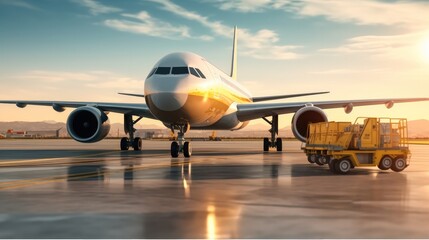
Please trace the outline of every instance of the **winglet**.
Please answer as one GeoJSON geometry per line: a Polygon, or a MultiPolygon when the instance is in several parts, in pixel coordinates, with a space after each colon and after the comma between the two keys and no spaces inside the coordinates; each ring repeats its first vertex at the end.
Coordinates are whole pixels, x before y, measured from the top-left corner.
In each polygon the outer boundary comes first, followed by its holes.
{"type": "Polygon", "coordinates": [[[235,80],[237,79],[237,25],[236,27],[235,25],[234,30],[233,44],[232,55],[231,72],[231,78],[235,80]]]}

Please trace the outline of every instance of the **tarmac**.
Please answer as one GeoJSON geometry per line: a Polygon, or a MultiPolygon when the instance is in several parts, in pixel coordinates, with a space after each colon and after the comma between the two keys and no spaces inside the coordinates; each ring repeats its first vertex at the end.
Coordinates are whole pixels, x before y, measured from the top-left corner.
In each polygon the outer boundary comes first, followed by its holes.
{"type": "Polygon", "coordinates": [[[188,160],[182,157],[175,159],[170,158],[169,141],[143,141],[143,152],[128,151],[120,152],[118,140],[104,140],[95,144],[81,144],[71,140],[0,140],[0,238],[241,238],[429,238],[429,145],[409,145],[412,153],[411,165],[401,173],[382,171],[377,168],[355,168],[347,175],[333,175],[328,168],[309,164],[297,141],[284,141],[284,152],[262,153],[262,141],[250,141],[192,142],[194,155],[188,160]]]}

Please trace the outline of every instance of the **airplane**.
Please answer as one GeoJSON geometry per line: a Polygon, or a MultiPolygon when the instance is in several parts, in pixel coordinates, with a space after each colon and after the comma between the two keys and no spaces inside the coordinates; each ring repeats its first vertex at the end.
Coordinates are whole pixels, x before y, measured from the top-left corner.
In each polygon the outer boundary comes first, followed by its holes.
{"type": "Polygon", "coordinates": [[[90,102],[10,100],[1,100],[0,103],[9,104],[14,104],[18,107],[23,108],[29,105],[51,106],[56,112],[62,112],[67,108],[75,108],[68,117],[66,125],[68,133],[74,140],[84,143],[98,142],[106,137],[110,129],[108,112],[124,114],[124,130],[129,137],[122,138],[120,142],[120,150],[127,150],[131,147],[138,152],[142,149],[142,139],[134,136],[134,125],[142,119],[147,118],[159,120],[173,132],[178,131],[177,141],[172,141],[170,150],[172,158],[177,158],[181,153],[188,159],[192,154],[191,142],[185,141],[184,135],[191,129],[216,130],[238,130],[246,127],[251,120],[263,119],[271,126],[270,131],[272,137],[263,139],[263,151],[269,151],[270,147],[282,152],[282,139],[278,137],[278,115],[293,113],[292,124],[292,131],[295,137],[302,142],[306,141],[308,123],[327,122],[328,118],[323,109],[344,108],[345,113],[350,113],[355,106],[362,106],[384,104],[389,109],[396,103],[428,101],[429,98],[401,98],[358,100],[326,101],[275,103],[260,103],[266,101],[329,93],[327,92],[316,92],[284,95],[253,97],[237,80],[237,27],[234,27],[231,72],[227,74],[217,68],[202,57],[196,54],[188,52],[180,52],[168,54],[158,61],[148,75],[144,84],[144,94],[124,93],[119,94],[136,97],[143,98],[147,104],[125,103],[90,102]]]}

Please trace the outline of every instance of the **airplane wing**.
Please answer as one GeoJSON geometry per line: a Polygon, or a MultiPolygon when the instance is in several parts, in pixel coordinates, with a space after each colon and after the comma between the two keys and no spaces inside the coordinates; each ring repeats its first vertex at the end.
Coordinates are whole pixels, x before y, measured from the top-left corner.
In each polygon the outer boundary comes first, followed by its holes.
{"type": "Polygon", "coordinates": [[[306,106],[307,104],[311,104],[322,109],[342,108],[358,106],[365,106],[372,105],[385,104],[388,108],[392,107],[394,103],[416,102],[421,101],[429,101],[429,98],[394,98],[390,99],[380,99],[358,100],[329,101],[309,102],[285,103],[272,103],[256,104],[252,103],[246,104],[237,104],[237,116],[240,121],[246,121],[274,115],[278,115],[282,114],[293,113],[297,111],[301,108],[306,106]]]}
{"type": "Polygon", "coordinates": [[[146,104],[126,103],[116,103],[94,102],[83,102],[61,101],[37,101],[15,100],[8,100],[6,101],[0,100],[0,103],[9,104],[14,104],[18,107],[23,108],[28,105],[49,106],[53,107],[55,111],[61,112],[65,110],[65,108],[76,108],[84,106],[92,106],[97,108],[103,111],[119,113],[145,117],[147,118],[156,119],[150,111],[146,104]]]}
{"type": "MultiPolygon", "coordinates": [[[[319,92],[305,93],[295,94],[283,95],[271,96],[257,97],[253,97],[253,102],[257,102],[273,100],[279,99],[292,98],[304,96],[316,95],[321,94],[325,94],[330,92],[326,91],[324,92],[319,92]]],[[[125,95],[129,95],[131,94],[127,94],[125,95]]]]}

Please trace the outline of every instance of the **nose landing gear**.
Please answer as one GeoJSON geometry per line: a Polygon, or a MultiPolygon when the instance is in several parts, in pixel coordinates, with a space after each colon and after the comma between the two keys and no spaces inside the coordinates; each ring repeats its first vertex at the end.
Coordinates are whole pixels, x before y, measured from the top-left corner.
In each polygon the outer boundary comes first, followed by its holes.
{"type": "Polygon", "coordinates": [[[188,158],[191,157],[192,153],[192,149],[191,144],[190,142],[185,141],[184,134],[189,130],[189,126],[190,125],[186,124],[184,125],[180,125],[172,126],[171,129],[173,133],[175,128],[179,130],[178,135],[178,139],[177,137],[178,142],[174,141],[171,144],[171,156],[176,159],[179,155],[179,153],[183,153],[184,157],[188,158]]]}
{"type": "Polygon", "coordinates": [[[264,117],[263,119],[268,123],[271,125],[271,129],[269,131],[271,134],[271,139],[267,138],[264,138],[263,143],[263,148],[264,152],[268,152],[269,150],[269,148],[274,148],[279,152],[283,151],[282,150],[282,139],[280,138],[276,138],[276,137],[278,134],[278,115],[273,115],[272,117],[272,121],[270,121],[266,118],[264,117]]]}

